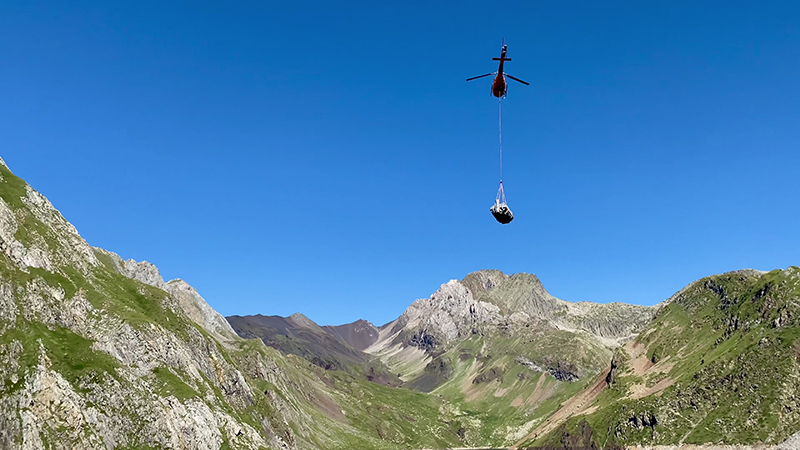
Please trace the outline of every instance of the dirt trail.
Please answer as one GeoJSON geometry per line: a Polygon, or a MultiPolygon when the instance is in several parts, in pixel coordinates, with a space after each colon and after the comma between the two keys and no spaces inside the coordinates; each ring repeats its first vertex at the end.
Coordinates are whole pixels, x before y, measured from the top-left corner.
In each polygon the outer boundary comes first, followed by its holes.
{"type": "Polygon", "coordinates": [[[544,421],[531,432],[522,439],[516,443],[510,448],[515,449],[520,445],[529,440],[548,433],[560,425],[569,418],[586,410],[589,406],[606,387],[605,378],[606,374],[602,372],[596,378],[595,382],[589,387],[565,402],[562,407],[544,421]]]}
{"type": "MultiPolygon", "coordinates": [[[[646,355],[647,347],[639,343],[633,341],[626,344],[624,348],[631,357],[629,364],[635,375],[644,379],[650,376],[669,373],[675,363],[671,361],[667,358],[655,364],[646,355]]],[[[663,378],[656,383],[648,387],[646,382],[635,384],[630,387],[630,393],[628,397],[634,399],[642,398],[654,394],[658,394],[668,387],[674,384],[675,380],[665,375],[663,378]]]]}

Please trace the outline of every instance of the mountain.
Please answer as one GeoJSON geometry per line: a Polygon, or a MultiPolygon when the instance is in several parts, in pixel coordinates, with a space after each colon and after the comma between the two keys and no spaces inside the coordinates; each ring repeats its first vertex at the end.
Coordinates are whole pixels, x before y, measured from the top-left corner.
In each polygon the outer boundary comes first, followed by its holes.
{"type": "MultiPolygon", "coordinates": [[[[417,300],[396,320],[382,327],[380,337],[365,351],[385,357],[389,361],[399,360],[394,366],[404,369],[404,378],[410,378],[421,373],[418,363],[446,356],[466,342],[479,340],[491,346],[494,342],[501,343],[505,354],[526,358],[547,369],[553,376],[568,379],[577,379],[597,372],[611,361],[612,349],[635,336],[652,318],[657,308],[617,303],[601,304],[588,302],[572,303],[558,299],[549,294],[535,275],[522,273],[509,276],[495,270],[471,273],[461,281],[453,280],[445,284],[429,298],[417,300]],[[410,362],[416,369],[409,367],[410,362]]],[[[457,357],[461,361],[471,361],[475,355],[457,357]]],[[[491,365],[484,361],[483,366],[491,365]]]]}
{"type": "MultiPolygon", "coordinates": [[[[250,406],[271,401],[245,381],[244,375],[231,363],[234,350],[224,346],[239,340],[227,324],[192,290],[179,281],[165,284],[152,265],[127,262],[111,253],[91,248],[45,198],[14,176],[3,163],[0,169],[0,312],[0,377],[3,381],[0,399],[0,448],[97,448],[109,446],[148,446],[216,448],[225,443],[243,448],[291,447],[295,440],[283,414],[278,412],[286,403],[274,401],[276,408],[256,413],[244,412],[250,406]]],[[[265,368],[276,366],[266,354],[254,355],[253,363],[265,368]]],[[[261,378],[280,384],[288,381],[279,370],[261,378]]]]}
{"type": "Polygon", "coordinates": [[[402,383],[396,375],[392,374],[379,358],[373,357],[350,345],[348,341],[363,348],[366,343],[372,340],[371,335],[376,339],[379,331],[366,321],[359,321],[351,324],[334,327],[321,327],[302,314],[296,313],[289,317],[254,315],[256,316],[231,316],[226,319],[235,332],[244,338],[256,338],[261,340],[267,345],[288,354],[294,354],[305,358],[314,364],[327,370],[342,370],[354,375],[389,386],[398,386],[402,383]]]}
{"type": "MultiPolygon", "coordinates": [[[[765,272],[744,270],[704,278],[691,284],[668,299],[652,321],[637,337],[616,351],[607,374],[600,376],[590,388],[579,394],[518,443],[556,446],[567,436],[592,436],[580,445],[626,444],[779,443],[800,429],[800,267],[765,272]]],[[[800,432],[793,438],[800,444],[800,432]]]]}
{"type": "Polygon", "coordinates": [[[408,387],[440,396],[465,411],[480,412],[481,421],[478,432],[482,440],[491,445],[507,445],[523,437],[562,403],[588,385],[596,375],[606,370],[611,363],[614,350],[633,337],[651,321],[658,308],[621,304],[573,303],[558,299],[549,294],[535,275],[521,273],[510,275],[494,270],[483,270],[444,284],[429,298],[417,300],[396,320],[380,328],[379,339],[364,351],[382,358],[393,372],[398,372],[408,387]]]}
{"type": "Polygon", "coordinates": [[[191,286],[180,280],[164,281],[153,264],[120,259],[115,253],[91,247],[45,198],[12,173],[0,159],[0,449],[46,449],[171,448],[182,449],[363,449],[440,448],[468,444],[453,428],[455,413],[443,400],[401,388],[391,388],[354,377],[342,371],[326,371],[293,355],[286,355],[256,340],[239,338],[225,320],[209,306],[191,286]]]}

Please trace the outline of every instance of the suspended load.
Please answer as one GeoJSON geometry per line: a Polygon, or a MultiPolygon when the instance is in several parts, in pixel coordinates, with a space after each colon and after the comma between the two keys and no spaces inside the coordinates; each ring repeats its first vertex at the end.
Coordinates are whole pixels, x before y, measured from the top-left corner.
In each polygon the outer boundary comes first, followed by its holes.
{"type": "Polygon", "coordinates": [[[501,181],[494,205],[489,210],[497,221],[502,224],[509,224],[513,219],[513,214],[506,202],[502,181],[501,181]]]}

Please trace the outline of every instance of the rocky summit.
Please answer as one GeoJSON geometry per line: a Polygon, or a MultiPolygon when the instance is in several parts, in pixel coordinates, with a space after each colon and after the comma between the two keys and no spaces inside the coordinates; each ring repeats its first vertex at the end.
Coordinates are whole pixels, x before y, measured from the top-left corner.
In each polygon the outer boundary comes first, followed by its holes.
{"type": "Polygon", "coordinates": [[[551,296],[535,275],[483,270],[444,284],[429,297],[415,301],[395,320],[380,327],[363,320],[340,326],[319,326],[305,316],[219,316],[192,286],[180,279],[165,281],[154,264],[123,259],[115,253],[88,245],[47,199],[12,173],[0,159],[0,449],[427,449],[497,447],[554,449],[601,448],[724,448],[718,446],[745,444],[754,448],[796,448],[800,427],[800,267],[768,272],[745,270],[700,279],[654,307],[565,301],[551,296]]]}

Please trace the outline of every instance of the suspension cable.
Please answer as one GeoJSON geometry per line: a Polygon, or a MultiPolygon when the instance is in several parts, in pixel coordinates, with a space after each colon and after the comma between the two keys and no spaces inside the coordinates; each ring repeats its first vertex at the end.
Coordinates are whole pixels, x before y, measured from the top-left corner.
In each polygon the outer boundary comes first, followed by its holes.
{"type": "Polygon", "coordinates": [[[499,131],[499,159],[500,177],[501,185],[503,180],[503,164],[502,151],[503,153],[502,144],[502,112],[501,103],[502,99],[498,99],[498,109],[499,131]]]}

